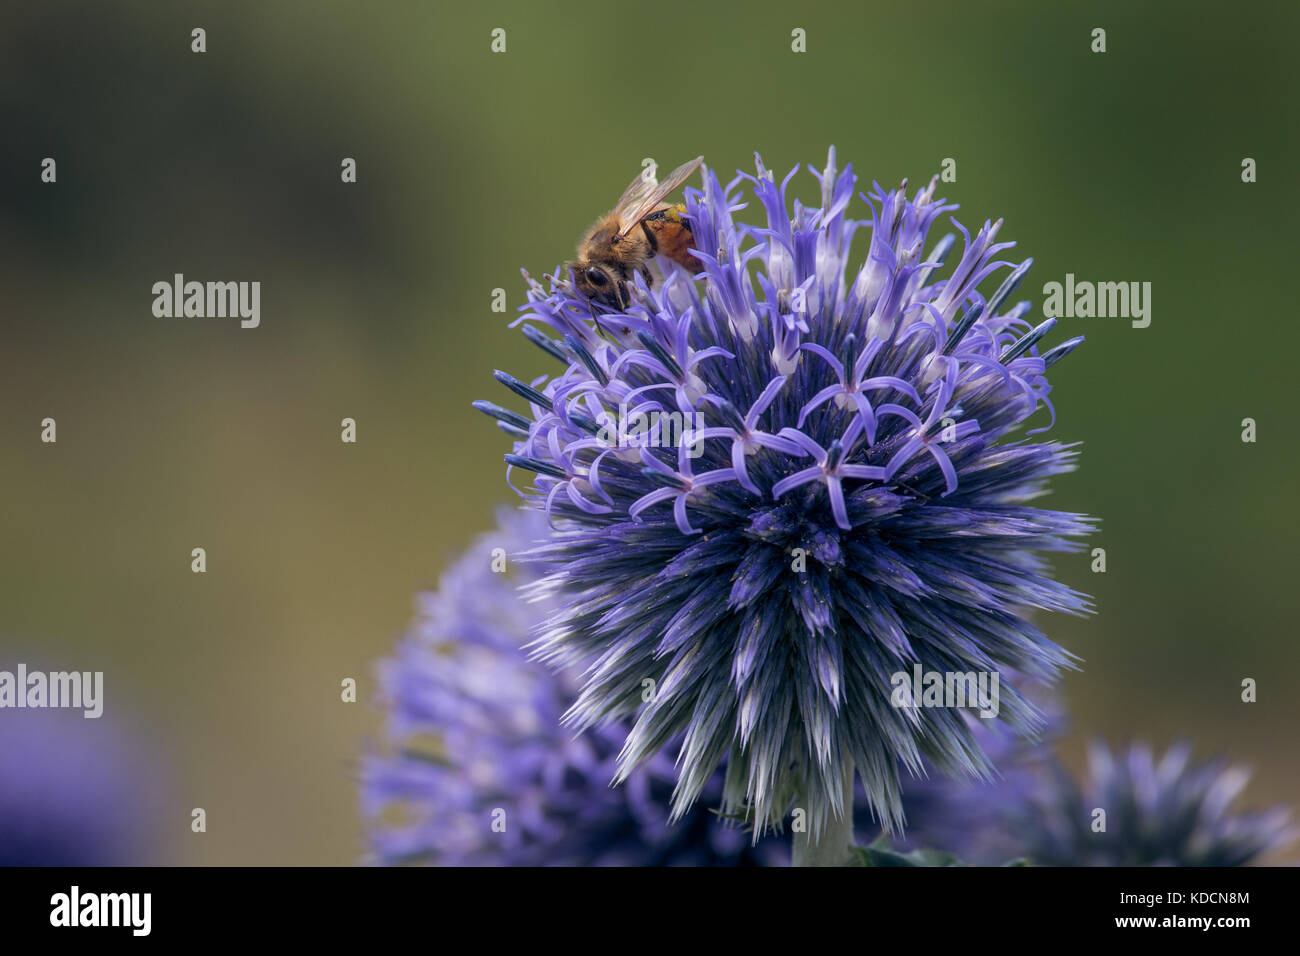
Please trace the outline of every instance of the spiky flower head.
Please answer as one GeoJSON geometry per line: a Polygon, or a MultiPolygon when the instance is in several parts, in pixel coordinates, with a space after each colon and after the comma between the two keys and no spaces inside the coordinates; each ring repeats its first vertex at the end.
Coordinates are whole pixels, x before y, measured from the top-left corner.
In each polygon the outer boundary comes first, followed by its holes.
{"type": "MultiPolygon", "coordinates": [[[[606,727],[580,737],[560,725],[560,716],[576,691],[576,682],[529,659],[522,648],[533,625],[546,616],[548,606],[526,603],[516,589],[533,575],[516,557],[545,532],[545,519],[535,512],[502,510],[497,530],[478,539],[445,573],[437,591],[420,596],[418,617],[393,658],[381,664],[380,674],[387,721],[385,746],[364,759],[361,798],[374,860],[384,863],[430,862],[443,865],[740,865],[760,862],[776,848],[753,847],[742,829],[726,824],[702,804],[685,820],[669,825],[668,803],[674,777],[670,754],[659,754],[618,789],[610,786],[625,728],[606,727]]],[[[716,807],[723,783],[719,773],[709,793],[716,807]]]]}
{"type": "Polygon", "coordinates": [[[1066,866],[1242,866],[1268,851],[1284,847],[1296,836],[1285,807],[1258,812],[1234,811],[1234,804],[1249,781],[1250,772],[1218,760],[1194,763],[1188,743],[1175,744],[1157,759],[1148,745],[1136,744],[1117,752],[1099,740],[1089,744],[1089,774],[1081,783],[1057,763],[1050,765],[1041,783],[1022,801],[1019,797],[1006,801],[1001,816],[1002,830],[1016,841],[1020,853],[1036,864],[1066,866]],[[1105,811],[1105,830],[1096,829],[1098,808],[1105,811]]]}
{"type": "MultiPolygon", "coordinates": [[[[990,767],[960,709],[893,707],[890,676],[919,664],[928,672],[1014,671],[1050,682],[1070,658],[1028,621],[1028,608],[1082,613],[1087,598],[1054,581],[1040,552],[1077,549],[1087,518],[1029,506],[1051,476],[1073,468],[1074,448],[1017,431],[1041,406],[1051,412],[1047,370],[1080,342],[1078,338],[1041,353],[1037,345],[1054,323],[1028,324],[1029,302],[1007,305],[1026,268],[997,258],[1013,244],[996,242],[1001,221],[967,233],[954,265],[944,266],[956,236],[929,241],[930,226],[955,207],[935,198],[936,180],[909,198],[905,186],[864,196],[866,219],[853,219],[856,178],[837,169],[832,149],[815,206],[788,201],[792,173],[778,184],[762,165],[725,186],[706,168],[702,191],[686,190],[686,212],[701,270],[693,275],[673,264],[653,289],[634,273],[632,303],[613,314],[577,295],[568,277],[530,285],[523,332],[561,365],[558,374],[526,383],[499,371],[496,378],[529,403],[526,415],[478,402],[516,441],[508,465],[537,473],[526,500],[549,515],[554,530],[535,555],[547,571],[534,592],[556,606],[536,644],[538,658],[558,667],[584,667],[584,684],[565,719],[580,730],[634,717],[618,761],[620,779],[682,737],[674,814],[686,813],[726,757],[725,810],[776,825],[797,799],[817,834],[829,816],[841,817],[855,769],[871,807],[888,827],[901,821],[899,768],[919,772],[924,758],[944,773],[989,774],[990,767]],[[865,261],[850,267],[851,242],[866,228],[865,261]],[[1011,270],[987,298],[980,288],[1003,268],[1011,270]],[[747,225],[732,217],[744,207],[758,220],[747,225]],[[652,700],[641,700],[645,680],[655,681],[652,700]]],[[[1018,733],[1033,733],[1040,715],[1014,687],[1002,685],[1000,719],[1018,733]]]]}

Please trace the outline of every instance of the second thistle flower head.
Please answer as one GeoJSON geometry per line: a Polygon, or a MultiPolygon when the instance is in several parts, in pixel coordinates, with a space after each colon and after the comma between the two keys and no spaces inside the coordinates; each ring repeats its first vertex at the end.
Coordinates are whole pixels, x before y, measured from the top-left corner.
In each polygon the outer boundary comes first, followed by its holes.
{"type": "Polygon", "coordinates": [[[753,848],[745,833],[718,820],[709,806],[722,792],[722,774],[716,774],[702,802],[686,819],[669,826],[667,805],[674,775],[671,751],[656,755],[621,788],[609,787],[623,735],[615,724],[575,738],[558,720],[573,695],[574,682],[528,659],[521,647],[532,623],[547,614],[546,603],[526,604],[517,591],[518,578],[531,576],[529,567],[506,567],[531,541],[545,533],[545,517],[533,511],[502,511],[497,529],[482,537],[445,572],[440,589],[420,596],[420,614],[393,657],[380,670],[387,721],[386,744],[365,759],[361,791],[375,861],[390,864],[424,861],[453,866],[504,865],[752,865],[779,857],[774,840],[753,848]]]}
{"type": "Polygon", "coordinates": [[[1001,812],[1003,830],[1018,842],[1022,853],[1039,865],[1075,866],[1242,866],[1267,852],[1284,847],[1297,836],[1284,806],[1256,812],[1242,812],[1233,806],[1250,779],[1250,771],[1217,758],[1202,763],[1192,760],[1190,744],[1178,742],[1157,759],[1150,746],[1139,744],[1114,749],[1099,740],[1089,744],[1089,775],[1080,783],[1057,764],[1049,764],[1043,780],[1022,799],[1010,799],[1001,812]],[[1105,827],[1097,828],[1098,809],[1106,811],[1105,827]]]}
{"type": "MultiPolygon", "coordinates": [[[[581,297],[563,276],[545,288],[531,281],[524,334],[562,364],[558,375],[528,384],[502,372],[497,378],[529,403],[527,415],[479,402],[517,440],[508,464],[536,473],[529,501],[549,513],[554,534],[535,553],[547,573],[533,587],[556,605],[534,648],[550,664],[585,668],[585,684],[565,718],[580,728],[634,717],[619,761],[620,780],[676,737],[682,740],[673,812],[685,813],[724,758],[728,767],[723,810],[775,825],[797,800],[817,833],[830,815],[840,817],[854,772],[861,777],[871,807],[886,826],[901,824],[899,769],[918,772],[924,758],[944,773],[985,775],[991,769],[960,709],[893,707],[891,676],[902,671],[1005,672],[1051,680],[1070,658],[1026,619],[1029,608],[1083,613],[1087,598],[1053,580],[1040,552],[1073,549],[1090,524],[1083,516],[1031,507],[1049,477],[1073,467],[1073,447],[1016,433],[1041,406],[1051,413],[1047,370],[1081,341],[1038,349],[1053,321],[1031,328],[1028,303],[1008,304],[1029,264],[1000,261],[999,222],[956,236],[928,239],[932,224],[955,207],[935,198],[935,180],[909,198],[906,187],[864,195],[866,219],[851,219],[856,177],[836,168],[833,150],[820,181],[820,205],[787,201],[792,173],[779,183],[762,167],[725,185],[706,169],[702,191],[686,190],[686,212],[700,273],[666,263],[664,281],[650,289],[639,274],[627,310],[613,314],[581,297]],[[849,248],[860,229],[869,233],[864,262],[851,265],[849,248]],[[980,290],[1000,270],[1010,270],[989,295],[980,290]],[[758,215],[750,225],[732,218],[745,207],[758,215]]],[[[999,715],[1014,732],[1032,735],[1041,721],[1032,703],[1004,683],[999,715]]]]}

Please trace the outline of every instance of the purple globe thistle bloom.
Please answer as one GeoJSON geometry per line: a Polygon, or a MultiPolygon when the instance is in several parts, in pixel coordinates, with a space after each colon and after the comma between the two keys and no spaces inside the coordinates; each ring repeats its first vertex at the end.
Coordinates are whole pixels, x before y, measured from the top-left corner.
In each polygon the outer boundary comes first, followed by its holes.
{"type": "MultiPolygon", "coordinates": [[[[580,730],[633,719],[617,762],[619,780],[682,738],[672,813],[684,816],[727,760],[722,810],[776,826],[797,800],[818,834],[829,819],[843,820],[856,772],[871,810],[889,828],[902,824],[899,768],[988,776],[990,765],[960,709],[892,707],[891,675],[919,663],[929,672],[1013,671],[1050,682],[1071,659],[1027,620],[1028,609],[1084,613],[1088,599],[1053,580],[1041,552],[1077,549],[1091,522],[1083,516],[1031,507],[1050,477],[1074,467],[1075,447],[1016,432],[1042,405],[1054,419],[1046,370],[1080,343],[1076,337],[1040,354],[1038,344],[1054,323],[1028,324],[1029,302],[1003,309],[1030,264],[1000,261],[999,221],[968,234],[955,267],[943,274],[954,235],[927,246],[930,226],[953,207],[934,197],[937,179],[909,198],[905,186],[865,196],[868,219],[849,218],[856,178],[837,169],[832,149],[816,207],[795,202],[762,166],[724,186],[706,169],[703,191],[685,191],[700,274],[661,261],[665,279],[652,290],[638,274],[627,311],[611,313],[576,294],[570,278],[530,284],[524,333],[563,366],[557,376],[527,383],[499,371],[496,378],[529,403],[527,415],[478,402],[516,441],[508,465],[537,473],[527,502],[548,514],[553,531],[534,553],[545,572],[532,591],[554,605],[534,652],[551,666],[582,669],[584,683],[564,720],[580,730]],[[850,271],[850,242],[862,226],[871,233],[866,262],[850,271]],[[742,183],[752,192],[758,224],[736,223],[742,183]],[[1011,271],[987,298],[980,286],[1004,267],[1011,271]],[[656,692],[641,700],[647,678],[656,692]]],[[[1042,722],[1037,710],[1013,687],[1003,686],[1000,718],[1015,732],[1031,736],[1042,722]]]]}
{"type": "Polygon", "coordinates": [[[1074,866],[1240,866],[1273,849],[1285,847],[1296,835],[1285,808],[1252,813],[1234,812],[1232,806],[1249,780],[1249,772],[1220,760],[1193,763],[1189,744],[1175,744],[1158,761],[1148,745],[1134,745],[1117,754],[1099,740],[1089,746],[1089,776],[1082,785],[1058,764],[1052,763],[1040,784],[1023,799],[1017,793],[1002,810],[1003,832],[1014,835],[1022,855],[1039,865],[1074,866]],[[1105,831],[1094,832],[1095,809],[1105,810],[1105,831]]]}
{"type": "MultiPolygon", "coordinates": [[[[516,563],[517,555],[546,532],[545,519],[535,512],[502,510],[499,530],[482,537],[446,572],[437,591],[420,597],[420,617],[380,673],[387,718],[387,747],[364,760],[361,796],[374,858],[381,863],[430,862],[442,865],[739,865],[762,862],[766,850],[754,847],[743,829],[727,825],[703,805],[675,825],[667,819],[674,767],[669,754],[659,754],[618,789],[610,785],[626,728],[609,727],[578,737],[560,725],[560,716],[576,690],[576,683],[529,659],[521,647],[550,608],[523,600],[516,585],[533,577],[528,566],[516,563]],[[505,560],[511,573],[494,573],[494,563],[505,560]]],[[[705,796],[717,803],[723,786],[720,773],[705,796]]]]}

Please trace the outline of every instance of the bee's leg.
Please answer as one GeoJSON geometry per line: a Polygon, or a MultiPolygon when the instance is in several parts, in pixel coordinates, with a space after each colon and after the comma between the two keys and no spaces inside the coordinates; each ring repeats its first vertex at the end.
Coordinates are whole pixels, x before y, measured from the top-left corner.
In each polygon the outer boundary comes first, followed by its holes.
{"type": "Polygon", "coordinates": [[[643,264],[639,270],[643,278],[648,289],[653,287],[653,277],[649,270],[648,265],[643,264]]]}

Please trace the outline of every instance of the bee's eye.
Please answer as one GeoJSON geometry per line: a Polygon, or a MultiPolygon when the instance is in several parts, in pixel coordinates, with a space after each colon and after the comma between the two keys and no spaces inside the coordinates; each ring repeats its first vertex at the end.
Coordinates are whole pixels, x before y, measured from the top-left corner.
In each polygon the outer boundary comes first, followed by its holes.
{"type": "Polygon", "coordinates": [[[586,270],[586,277],[591,284],[597,287],[602,287],[606,285],[607,279],[603,271],[595,267],[591,267],[586,270]]]}

